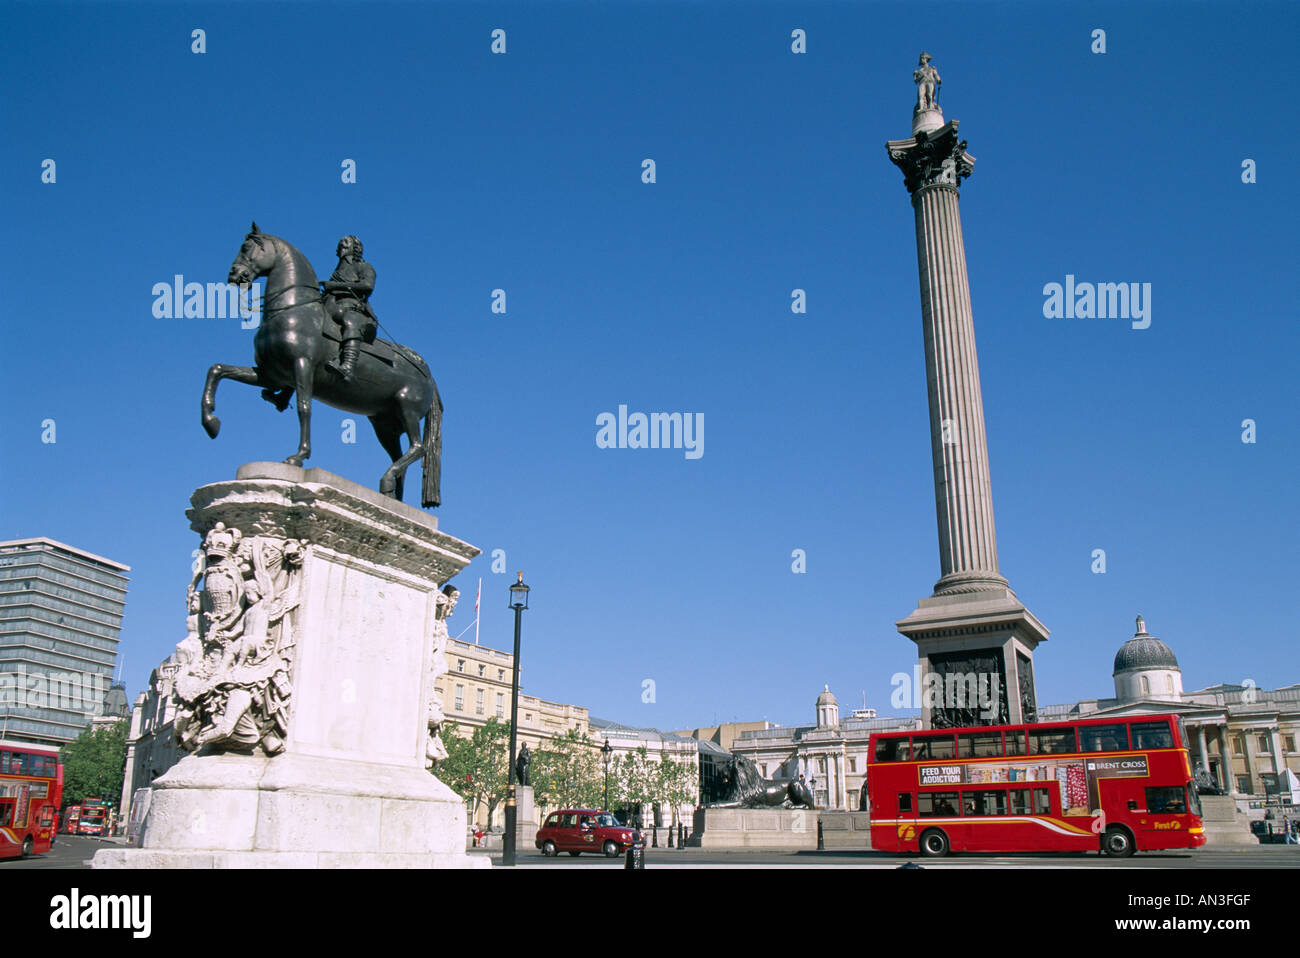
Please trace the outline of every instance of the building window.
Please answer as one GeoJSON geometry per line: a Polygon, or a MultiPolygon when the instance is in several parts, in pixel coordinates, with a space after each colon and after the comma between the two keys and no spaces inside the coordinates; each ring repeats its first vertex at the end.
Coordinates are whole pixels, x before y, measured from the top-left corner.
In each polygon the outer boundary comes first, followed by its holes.
{"type": "Polygon", "coordinates": [[[1237,790],[1244,794],[1251,794],[1252,792],[1250,777],[1247,775],[1236,775],[1237,783],[1237,790]]]}
{"type": "Polygon", "coordinates": [[[1146,676],[1141,676],[1140,678],[1141,690],[1142,694],[1149,694],[1150,688],[1149,678],[1146,676]]]}
{"type": "Polygon", "coordinates": [[[476,692],[476,703],[475,714],[480,715],[484,714],[484,690],[480,688],[476,692]]]}
{"type": "Polygon", "coordinates": [[[483,664],[478,664],[478,674],[481,678],[485,676],[485,672],[486,666],[483,664]]]}
{"type": "Polygon", "coordinates": [[[1234,737],[1234,747],[1235,751],[1243,755],[1246,753],[1246,739],[1243,733],[1234,737]]]}
{"type": "Polygon", "coordinates": [[[497,673],[497,680],[502,682],[505,680],[505,676],[504,669],[498,668],[497,673]]]}
{"type": "Polygon", "coordinates": [[[532,720],[532,713],[525,713],[525,721],[527,722],[531,722],[532,720]]]}
{"type": "Polygon", "coordinates": [[[1257,751],[1261,753],[1268,753],[1270,749],[1269,740],[1269,736],[1265,734],[1259,734],[1257,737],[1257,751]]]}
{"type": "Polygon", "coordinates": [[[465,659],[457,659],[457,673],[464,673],[465,659]]]}
{"type": "Polygon", "coordinates": [[[455,688],[455,703],[454,708],[458,711],[463,711],[464,707],[464,684],[457,684],[455,688]]]}
{"type": "Polygon", "coordinates": [[[1294,735],[1286,735],[1284,738],[1284,750],[1288,752],[1295,752],[1296,750],[1294,735]]]}
{"type": "Polygon", "coordinates": [[[856,773],[856,757],[848,757],[848,769],[850,773],[856,773]]]}
{"type": "Polygon", "coordinates": [[[1172,675],[1167,674],[1165,678],[1166,684],[1166,691],[1169,693],[1174,693],[1174,688],[1172,675]]]}
{"type": "Polygon", "coordinates": [[[504,693],[497,693],[496,698],[496,714],[499,719],[504,716],[504,693]]]}

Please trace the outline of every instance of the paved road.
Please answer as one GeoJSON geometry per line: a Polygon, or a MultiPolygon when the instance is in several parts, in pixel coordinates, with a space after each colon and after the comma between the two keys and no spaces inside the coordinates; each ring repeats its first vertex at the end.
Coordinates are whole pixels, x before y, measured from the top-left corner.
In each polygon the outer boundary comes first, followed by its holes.
{"type": "MultiPolygon", "coordinates": [[[[1169,869],[1231,868],[1300,868],[1300,846],[1269,845],[1243,849],[1199,849],[1194,851],[1139,853],[1127,859],[1112,859],[1093,853],[1067,853],[1007,855],[959,854],[936,860],[870,851],[780,852],[748,851],[724,852],[693,849],[646,849],[646,868],[860,868],[895,869],[910,861],[927,868],[991,868],[1014,867],[1051,868],[1146,868],[1169,869]]],[[[552,860],[535,853],[519,853],[517,867],[537,868],[592,867],[623,868],[623,859],[608,859],[598,855],[584,855],[574,858],[564,854],[552,860]]],[[[492,855],[494,866],[500,864],[499,852],[492,855]]]]}
{"type": "Polygon", "coordinates": [[[35,855],[27,859],[0,859],[0,873],[14,869],[41,868],[74,868],[89,867],[89,861],[100,848],[115,847],[112,842],[89,836],[74,836],[59,834],[50,852],[43,855],[35,855]]]}
{"type": "MultiPolygon", "coordinates": [[[[960,854],[938,860],[907,857],[872,851],[786,852],[745,851],[724,852],[695,849],[646,849],[646,868],[858,868],[895,869],[911,860],[927,868],[953,868],[957,869],[1019,867],[1046,868],[1127,868],[1188,869],[1211,868],[1300,868],[1300,846],[1269,845],[1243,849],[1201,849],[1190,852],[1139,853],[1128,859],[1110,859],[1094,854],[1049,854],[1006,856],[960,854]]],[[[0,873],[17,868],[87,868],[95,852],[114,843],[99,838],[60,835],[51,852],[24,860],[12,859],[0,860],[0,873]]],[[[518,854],[517,868],[623,868],[623,858],[608,859],[601,855],[561,856],[551,860],[532,850],[518,854]]],[[[494,866],[500,866],[500,852],[490,853],[494,866]]],[[[474,855],[489,854],[481,851],[470,851],[474,855]]]]}

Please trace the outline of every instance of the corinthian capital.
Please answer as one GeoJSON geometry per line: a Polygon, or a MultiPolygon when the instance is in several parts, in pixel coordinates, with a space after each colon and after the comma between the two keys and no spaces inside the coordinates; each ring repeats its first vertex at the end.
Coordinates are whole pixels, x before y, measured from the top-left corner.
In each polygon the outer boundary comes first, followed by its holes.
{"type": "Polygon", "coordinates": [[[949,185],[955,188],[959,187],[961,179],[971,175],[975,158],[966,152],[967,142],[958,138],[958,121],[952,120],[933,132],[919,132],[907,140],[889,141],[886,145],[890,158],[903,171],[906,187],[910,194],[925,186],[938,185],[949,185]]]}

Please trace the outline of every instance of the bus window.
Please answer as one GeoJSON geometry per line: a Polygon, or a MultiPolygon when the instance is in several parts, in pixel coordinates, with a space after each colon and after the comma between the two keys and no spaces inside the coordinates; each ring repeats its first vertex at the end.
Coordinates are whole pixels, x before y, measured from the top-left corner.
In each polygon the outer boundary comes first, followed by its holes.
{"type": "Polygon", "coordinates": [[[921,736],[913,736],[912,740],[913,748],[913,760],[946,759],[956,758],[955,740],[952,734],[945,735],[921,736]]]}
{"type": "Polygon", "coordinates": [[[886,762],[909,761],[908,741],[906,737],[899,738],[883,737],[876,741],[875,762],[886,762]]]}
{"type": "Polygon", "coordinates": [[[957,792],[935,792],[933,793],[921,793],[918,797],[918,817],[953,816],[957,814],[958,796],[957,792]]]}
{"type": "Polygon", "coordinates": [[[1173,737],[1167,722],[1149,722],[1145,723],[1131,723],[1133,749],[1149,749],[1170,748],[1174,747],[1173,737]]]}
{"type": "Polygon", "coordinates": [[[965,758],[998,757],[1002,755],[1002,738],[1000,732],[963,734],[958,736],[958,757],[965,758]]]}
{"type": "Polygon", "coordinates": [[[1005,732],[1006,756],[1022,756],[1027,754],[1026,745],[1026,733],[1023,729],[1005,732]]]}
{"type": "Polygon", "coordinates": [[[13,802],[0,801],[0,827],[7,827],[12,824],[13,806],[13,802]]]}
{"type": "Polygon", "coordinates": [[[1073,728],[1067,728],[1029,732],[1030,754],[1068,754],[1076,751],[1075,744],[1075,732],[1073,728]]]}
{"type": "Polygon", "coordinates": [[[1011,789],[1008,794],[1011,815],[1026,815],[1030,814],[1029,789],[1011,789]]]}
{"type": "Polygon", "coordinates": [[[909,814],[913,811],[912,792],[897,793],[898,805],[898,810],[900,814],[909,814]]]}
{"type": "Polygon", "coordinates": [[[1122,751],[1128,749],[1127,728],[1122,724],[1108,724],[1106,725],[1084,725],[1079,728],[1080,738],[1080,752],[1095,752],[1122,751]]]}
{"type": "Polygon", "coordinates": [[[1007,792],[1000,790],[982,790],[967,792],[964,797],[967,804],[966,814],[980,816],[1007,815],[1007,792]]]}
{"type": "Polygon", "coordinates": [[[1040,815],[1047,815],[1051,813],[1050,789],[1044,788],[1033,788],[1033,814],[1040,815]]]}
{"type": "Polygon", "coordinates": [[[1187,813],[1186,792],[1186,787],[1149,787],[1145,789],[1148,812],[1154,814],[1183,814],[1187,813]]]}

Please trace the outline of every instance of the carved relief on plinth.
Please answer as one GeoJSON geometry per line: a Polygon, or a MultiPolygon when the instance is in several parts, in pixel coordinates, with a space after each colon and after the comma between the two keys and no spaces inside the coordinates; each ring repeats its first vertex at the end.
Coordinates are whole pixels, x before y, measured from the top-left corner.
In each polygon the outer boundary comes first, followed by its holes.
{"type": "Polygon", "coordinates": [[[459,597],[459,590],[448,584],[437,594],[433,630],[430,669],[431,674],[429,686],[431,695],[428,705],[427,724],[428,731],[425,760],[426,767],[433,767],[437,762],[447,758],[448,754],[440,736],[441,728],[445,718],[438,695],[434,688],[435,681],[447,671],[445,652],[449,639],[447,619],[453,612],[459,597]]]}
{"type": "Polygon", "coordinates": [[[288,727],[296,629],[294,611],[298,608],[303,548],[301,541],[267,536],[248,536],[219,522],[204,536],[202,564],[189,587],[189,602],[194,628],[178,648],[178,658],[185,662],[174,683],[178,706],[174,729],[181,746],[190,751],[239,751],[274,755],[283,750],[288,727]]]}

